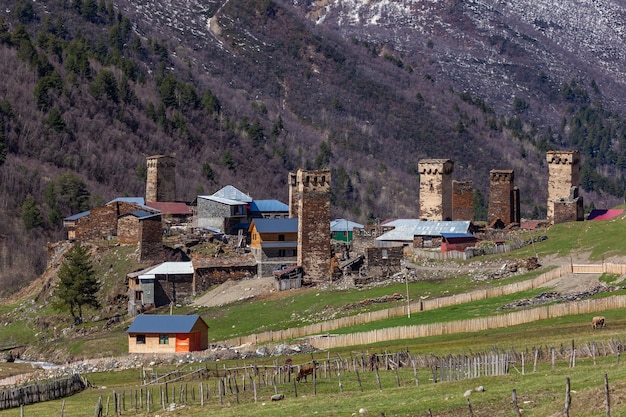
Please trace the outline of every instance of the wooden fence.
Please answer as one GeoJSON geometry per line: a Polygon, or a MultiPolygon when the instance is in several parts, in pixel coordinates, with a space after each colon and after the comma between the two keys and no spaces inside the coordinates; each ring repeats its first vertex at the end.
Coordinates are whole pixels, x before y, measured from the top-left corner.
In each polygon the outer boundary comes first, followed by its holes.
{"type": "Polygon", "coordinates": [[[487,317],[447,322],[426,324],[411,326],[404,326],[374,330],[367,332],[337,335],[327,334],[309,338],[310,344],[316,348],[325,349],[348,346],[365,345],[385,341],[444,335],[449,334],[475,332],[518,325],[531,322],[570,315],[590,314],[607,310],[621,309],[626,308],[626,296],[614,296],[609,298],[586,300],[538,307],[487,317]]]}
{"type": "MultiPolygon", "coordinates": [[[[573,273],[610,273],[626,275],[626,265],[621,264],[604,263],[595,265],[565,265],[546,272],[533,279],[496,287],[432,299],[421,299],[410,303],[409,308],[412,313],[487,299],[534,289],[562,276],[573,273]]],[[[335,319],[297,328],[291,328],[266,332],[234,338],[224,341],[225,344],[237,346],[245,344],[262,344],[300,338],[317,334],[326,334],[338,329],[390,318],[397,317],[407,314],[407,305],[335,319]]],[[[384,338],[376,341],[393,340],[384,338]]],[[[622,308],[620,307],[609,307],[605,309],[622,308]]],[[[601,307],[592,311],[602,311],[601,307]]],[[[420,336],[408,336],[403,338],[411,338],[420,336]]],[[[540,317],[529,321],[541,320],[540,317]]],[[[342,345],[333,344],[334,348],[342,345]]],[[[468,328],[462,331],[473,331],[468,328]]],[[[398,329],[396,332],[403,333],[398,329]]]]}
{"type": "Polygon", "coordinates": [[[454,356],[450,355],[439,359],[439,362],[433,370],[433,381],[452,381],[469,379],[484,376],[499,376],[508,374],[511,360],[510,356],[505,353],[486,353],[470,356],[462,355],[454,356]]]}
{"type": "MultiPolygon", "coordinates": [[[[369,312],[322,322],[302,327],[271,331],[234,338],[224,341],[225,344],[236,346],[247,344],[262,344],[305,337],[310,335],[327,333],[340,328],[349,327],[380,320],[401,316],[407,314],[407,306],[399,306],[393,308],[369,312]]],[[[533,279],[492,288],[432,299],[422,299],[412,302],[409,307],[411,312],[425,311],[469,302],[491,298],[536,288],[562,276],[572,272],[571,266],[563,266],[547,272],[533,279]]]]}
{"type": "Polygon", "coordinates": [[[89,385],[78,373],[72,376],[46,381],[38,382],[34,384],[21,387],[8,388],[0,391],[0,409],[6,409],[19,407],[25,405],[67,397],[83,390],[89,385]]]}

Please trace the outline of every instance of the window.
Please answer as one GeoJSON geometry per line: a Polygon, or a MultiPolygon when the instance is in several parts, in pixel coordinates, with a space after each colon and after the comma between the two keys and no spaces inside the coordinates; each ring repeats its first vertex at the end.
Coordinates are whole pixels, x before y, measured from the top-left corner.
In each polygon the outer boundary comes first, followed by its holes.
{"type": "Polygon", "coordinates": [[[286,251],[282,249],[278,251],[279,253],[279,257],[285,257],[286,255],[286,251]]]}
{"type": "Polygon", "coordinates": [[[169,335],[167,334],[160,334],[159,337],[159,344],[161,345],[165,345],[169,344],[169,335]]]}
{"type": "Polygon", "coordinates": [[[278,241],[285,241],[285,235],[283,234],[279,234],[278,237],[278,241]]]}
{"type": "Polygon", "coordinates": [[[138,335],[140,334],[136,335],[136,344],[146,344],[145,335],[138,335]]]}

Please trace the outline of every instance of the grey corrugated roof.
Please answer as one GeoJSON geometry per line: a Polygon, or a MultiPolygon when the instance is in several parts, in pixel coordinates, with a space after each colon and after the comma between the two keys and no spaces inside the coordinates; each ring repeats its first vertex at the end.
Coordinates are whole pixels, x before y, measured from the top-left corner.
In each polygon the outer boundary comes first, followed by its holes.
{"type": "Polygon", "coordinates": [[[422,221],[415,219],[399,219],[386,224],[386,226],[395,226],[395,229],[388,232],[376,238],[376,240],[385,241],[412,241],[415,236],[440,236],[444,233],[468,233],[471,221],[422,221]]]}
{"type": "Polygon", "coordinates": [[[248,195],[242,192],[233,186],[229,185],[224,187],[220,190],[213,194],[211,197],[222,199],[237,201],[241,203],[250,203],[253,199],[248,195]]]}
{"type": "Polygon", "coordinates": [[[186,262],[165,262],[153,267],[139,275],[139,279],[153,278],[157,275],[193,274],[194,271],[192,261],[188,261],[186,262]]]}
{"type": "Polygon", "coordinates": [[[137,316],[127,331],[129,333],[187,333],[191,331],[198,320],[204,320],[198,315],[147,315],[144,314],[137,316]]]}
{"type": "Polygon", "coordinates": [[[330,226],[331,232],[338,232],[353,231],[354,228],[364,228],[364,225],[351,221],[344,219],[338,219],[331,221],[330,226]]]}
{"type": "Polygon", "coordinates": [[[298,219],[296,218],[267,219],[263,218],[257,218],[252,220],[252,222],[256,228],[257,232],[262,233],[294,233],[298,231],[298,219]]]}

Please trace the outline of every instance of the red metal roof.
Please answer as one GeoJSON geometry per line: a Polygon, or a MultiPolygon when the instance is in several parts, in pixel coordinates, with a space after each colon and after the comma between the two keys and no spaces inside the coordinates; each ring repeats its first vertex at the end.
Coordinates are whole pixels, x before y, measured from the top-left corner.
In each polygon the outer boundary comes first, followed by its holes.
{"type": "Polygon", "coordinates": [[[186,203],[182,202],[146,202],[145,205],[149,207],[154,208],[158,210],[163,214],[178,215],[192,215],[192,210],[186,203]]]}

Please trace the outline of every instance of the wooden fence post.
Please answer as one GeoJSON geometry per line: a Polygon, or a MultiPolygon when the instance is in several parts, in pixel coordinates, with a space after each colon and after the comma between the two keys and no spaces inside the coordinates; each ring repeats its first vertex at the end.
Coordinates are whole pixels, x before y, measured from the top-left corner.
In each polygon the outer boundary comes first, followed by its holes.
{"type": "Polygon", "coordinates": [[[565,417],[569,417],[569,411],[571,403],[570,381],[570,380],[569,376],[566,379],[566,393],[565,402],[564,415],[565,417]]]}
{"type": "Polygon", "coordinates": [[[605,399],[606,405],[606,417],[610,417],[610,395],[608,379],[608,374],[605,374],[604,377],[605,392],[606,400],[605,399]]]}
{"type": "Polygon", "coordinates": [[[516,389],[513,389],[512,392],[512,400],[515,412],[517,417],[521,417],[521,412],[518,405],[517,400],[516,389]]]}

